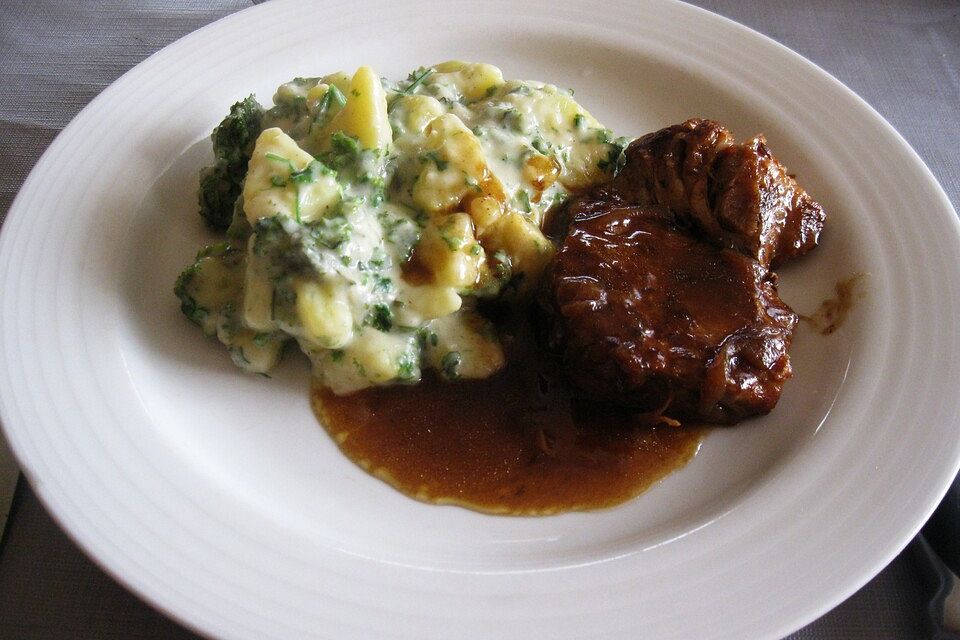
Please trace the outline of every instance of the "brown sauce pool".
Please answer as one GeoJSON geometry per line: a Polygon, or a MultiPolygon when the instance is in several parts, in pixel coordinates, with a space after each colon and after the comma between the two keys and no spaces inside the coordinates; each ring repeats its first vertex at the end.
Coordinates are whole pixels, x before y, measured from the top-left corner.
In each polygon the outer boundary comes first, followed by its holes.
{"type": "Polygon", "coordinates": [[[413,498],[437,504],[453,504],[489,513],[520,515],[544,515],[567,511],[610,507],[634,497],[671,472],[687,463],[696,453],[707,428],[658,424],[649,417],[625,414],[575,400],[556,377],[557,367],[550,357],[536,349],[529,329],[521,329],[515,339],[505,338],[509,362],[503,371],[485,380],[446,382],[429,372],[418,386],[373,387],[339,397],[316,384],[311,394],[313,410],[345,455],[363,468],[413,498]]]}

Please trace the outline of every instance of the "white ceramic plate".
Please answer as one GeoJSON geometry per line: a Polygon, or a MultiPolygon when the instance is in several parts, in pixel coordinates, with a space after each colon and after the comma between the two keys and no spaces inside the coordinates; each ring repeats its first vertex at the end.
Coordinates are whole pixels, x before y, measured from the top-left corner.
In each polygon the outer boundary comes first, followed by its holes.
{"type": "Polygon", "coordinates": [[[205,634],[225,638],[778,638],[829,610],[879,571],[915,534],[957,471],[960,454],[958,239],[956,215],[927,169],[896,132],[856,96],[816,67],[768,39],[709,13],[668,1],[447,3],[325,0],[311,3],[274,2],[231,16],[172,45],[132,70],[91,103],[50,147],[16,199],[0,239],[0,409],[8,437],[33,486],[56,518],[101,566],[156,606],[205,634]],[[170,287],[206,236],[194,211],[195,174],[210,153],[205,138],[232,102],[253,90],[267,102],[277,84],[297,75],[313,75],[370,64],[388,78],[449,57],[493,62],[509,77],[542,79],[574,88],[581,103],[620,134],[639,134],[697,114],[722,120],[742,139],[763,131],[776,152],[832,215],[823,245],[809,259],[783,270],[781,294],[799,311],[810,313],[837,281],[858,271],[868,274],[849,321],[827,338],[801,327],[793,352],[796,372],[773,416],[709,435],[697,459],[638,499],[612,510],[541,518],[503,518],[414,502],[367,475],[341,456],[309,411],[307,364],[294,358],[271,380],[242,375],[220,348],[181,318],[170,287]]]}

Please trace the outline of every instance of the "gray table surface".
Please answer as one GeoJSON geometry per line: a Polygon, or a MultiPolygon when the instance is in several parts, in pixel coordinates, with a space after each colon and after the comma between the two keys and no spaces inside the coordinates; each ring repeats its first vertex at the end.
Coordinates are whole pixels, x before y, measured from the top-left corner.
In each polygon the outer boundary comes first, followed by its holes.
{"type": "MultiPolygon", "coordinates": [[[[944,0],[902,0],[886,2],[809,0],[803,3],[786,0],[699,0],[693,3],[752,27],[808,57],[856,91],[895,126],[931,168],[957,209],[960,199],[960,2],[944,0]]],[[[135,3],[116,0],[92,3],[5,2],[0,21],[0,225],[20,185],[44,149],[77,112],[110,83],[148,55],[201,26],[253,3],[239,0],[221,0],[198,3],[187,0],[153,0],[135,3]]],[[[197,636],[149,608],[98,569],[73,544],[46,513],[22,478],[0,549],[0,639],[185,639],[197,636]]],[[[882,573],[833,611],[791,636],[789,640],[906,640],[932,637],[923,622],[929,587],[917,543],[907,547],[882,573]]]]}

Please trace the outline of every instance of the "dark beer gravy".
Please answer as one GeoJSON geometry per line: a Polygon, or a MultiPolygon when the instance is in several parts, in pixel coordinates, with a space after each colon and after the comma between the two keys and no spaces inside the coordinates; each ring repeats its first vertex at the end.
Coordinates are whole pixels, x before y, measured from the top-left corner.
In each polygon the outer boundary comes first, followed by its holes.
{"type": "Polygon", "coordinates": [[[535,515],[608,507],[627,501],[691,459],[698,449],[706,428],[655,424],[657,417],[624,413],[575,400],[556,375],[560,367],[534,346],[530,335],[520,335],[514,340],[507,339],[508,365],[489,379],[447,382],[427,371],[420,385],[372,387],[341,397],[316,384],[311,395],[315,413],[346,456],[371,473],[414,499],[440,504],[454,504],[488,513],[535,515]]]}

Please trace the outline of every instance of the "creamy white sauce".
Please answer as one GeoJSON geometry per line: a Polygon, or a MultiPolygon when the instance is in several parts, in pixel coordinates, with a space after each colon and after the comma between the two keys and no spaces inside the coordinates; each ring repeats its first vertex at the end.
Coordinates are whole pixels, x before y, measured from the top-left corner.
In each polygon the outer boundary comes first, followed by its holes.
{"type": "Polygon", "coordinates": [[[548,208],[574,190],[608,178],[623,146],[564,90],[537,82],[504,81],[499,70],[489,65],[451,62],[415,71],[403,82],[380,81],[370,70],[290,81],[278,89],[249,163],[242,199],[236,210],[230,247],[206,252],[177,284],[186,314],[227,346],[237,366],[263,374],[277,364],[284,344],[292,338],[312,360],[316,374],[337,394],[371,385],[418,382],[425,367],[450,378],[490,376],[505,363],[494,329],[474,311],[477,299],[496,296],[512,281],[528,292],[554,250],[538,229],[548,208]]]}

